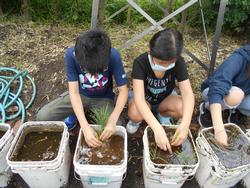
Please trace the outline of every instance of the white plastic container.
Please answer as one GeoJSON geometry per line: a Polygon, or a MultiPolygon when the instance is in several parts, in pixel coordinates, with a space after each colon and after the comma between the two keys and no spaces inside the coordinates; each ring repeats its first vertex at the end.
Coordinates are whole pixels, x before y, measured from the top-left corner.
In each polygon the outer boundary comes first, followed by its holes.
{"type": "Polygon", "coordinates": [[[69,172],[70,174],[71,156],[68,140],[69,138],[69,134],[66,125],[62,122],[54,122],[50,121],[46,122],[40,122],[28,122],[23,124],[19,129],[8,153],[7,158],[8,163],[11,168],[12,172],[17,173],[21,176],[28,185],[33,188],[58,188],[68,184],[69,172]],[[42,131],[48,130],[52,131],[58,128],[63,128],[62,137],[57,157],[53,160],[49,161],[11,161],[10,157],[15,150],[18,143],[22,141],[20,139],[23,132],[28,129],[42,131]]]}
{"type": "MultiPolygon", "coordinates": [[[[243,183],[246,188],[250,188],[250,171],[243,179],[243,183]]],[[[246,129],[246,134],[250,141],[250,129],[246,129]]]]}
{"type": "Polygon", "coordinates": [[[250,139],[250,129],[246,129],[246,134],[249,139],[250,139]]]}
{"type": "MultiPolygon", "coordinates": [[[[79,136],[78,139],[74,156],[74,161],[73,161],[75,169],[75,173],[79,175],[84,188],[117,188],[121,187],[122,182],[126,173],[127,167],[127,135],[126,130],[124,127],[120,126],[116,126],[116,130],[115,135],[119,135],[123,137],[124,139],[124,159],[122,163],[118,165],[98,165],[80,164],[79,161],[79,154],[82,141],[83,137],[83,135],[82,131],[79,132],[79,136]]],[[[98,125],[90,125],[95,129],[97,129],[98,125]]]]}
{"type": "MultiPolygon", "coordinates": [[[[194,175],[199,165],[199,157],[196,150],[191,133],[189,131],[189,136],[193,146],[195,153],[194,153],[197,159],[197,163],[193,165],[189,165],[161,164],[156,164],[151,161],[150,156],[148,139],[147,132],[149,128],[149,126],[144,130],[143,141],[144,148],[143,157],[143,170],[144,184],[146,188],[180,188],[188,178],[194,175]]],[[[178,126],[171,126],[171,128],[175,128],[178,126]]]]}
{"type": "Polygon", "coordinates": [[[6,157],[9,149],[11,145],[11,143],[13,139],[13,135],[12,130],[9,124],[0,123],[0,130],[5,131],[5,133],[1,139],[0,137],[0,187],[4,187],[8,185],[8,183],[10,180],[12,176],[12,172],[11,172],[9,167],[7,163],[6,157]]]}
{"type": "Polygon", "coordinates": [[[243,179],[243,184],[246,188],[250,188],[250,173],[248,173],[243,179]]]}
{"type": "MultiPolygon", "coordinates": [[[[199,135],[196,140],[197,147],[198,153],[200,157],[200,165],[198,169],[196,174],[196,178],[200,186],[204,188],[226,188],[231,187],[237,184],[241,179],[247,175],[250,170],[250,164],[246,165],[243,165],[236,168],[232,168],[230,169],[223,166],[219,159],[215,154],[207,141],[204,136],[204,132],[212,129],[214,128],[205,128],[203,129],[202,129],[199,135]]],[[[229,125],[233,126],[239,130],[242,134],[246,136],[243,132],[237,125],[233,124],[226,124],[223,126],[229,126],[229,125]]]]}

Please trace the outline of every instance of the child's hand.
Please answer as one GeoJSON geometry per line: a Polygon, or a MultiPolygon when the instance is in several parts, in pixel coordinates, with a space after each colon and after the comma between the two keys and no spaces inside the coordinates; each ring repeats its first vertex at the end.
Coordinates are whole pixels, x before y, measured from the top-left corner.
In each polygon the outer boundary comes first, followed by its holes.
{"type": "Polygon", "coordinates": [[[176,130],[172,140],[171,143],[172,146],[178,146],[182,144],[186,139],[188,135],[189,127],[185,126],[180,124],[176,130]]]}
{"type": "Polygon", "coordinates": [[[216,141],[223,146],[226,147],[228,146],[228,139],[227,134],[225,129],[217,130],[216,128],[214,131],[214,136],[216,141]]]}
{"type": "Polygon", "coordinates": [[[158,128],[154,131],[155,141],[158,147],[163,150],[166,151],[168,150],[171,155],[172,153],[172,151],[171,146],[167,137],[166,133],[163,128],[162,126],[158,126],[160,127],[156,127],[158,128]]]}
{"type": "Polygon", "coordinates": [[[89,126],[86,126],[83,131],[85,140],[88,146],[96,148],[94,147],[98,147],[101,146],[102,143],[101,142],[98,138],[98,136],[95,130],[89,126]]]}
{"type": "Polygon", "coordinates": [[[116,124],[112,123],[110,123],[108,122],[105,127],[105,128],[100,137],[101,140],[103,141],[111,137],[115,132],[116,128],[116,124]]]}

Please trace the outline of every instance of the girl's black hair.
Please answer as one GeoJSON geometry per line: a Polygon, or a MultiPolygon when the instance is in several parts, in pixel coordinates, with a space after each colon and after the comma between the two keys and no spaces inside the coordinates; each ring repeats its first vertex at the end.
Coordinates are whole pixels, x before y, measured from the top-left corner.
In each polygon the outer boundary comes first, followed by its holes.
{"type": "Polygon", "coordinates": [[[149,43],[150,50],[150,54],[154,57],[158,59],[165,60],[169,60],[180,57],[183,47],[183,38],[182,34],[177,30],[175,29],[164,29],[164,30],[157,32],[152,38],[149,43]]]}

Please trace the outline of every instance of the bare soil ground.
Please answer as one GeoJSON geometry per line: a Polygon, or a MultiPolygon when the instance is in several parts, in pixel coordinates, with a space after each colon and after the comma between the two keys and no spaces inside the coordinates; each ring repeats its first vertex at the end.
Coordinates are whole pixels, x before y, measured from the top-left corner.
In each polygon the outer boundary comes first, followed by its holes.
{"type": "MultiPolygon", "coordinates": [[[[27,69],[35,80],[37,87],[37,95],[34,103],[27,113],[28,117],[27,120],[34,120],[38,109],[55,98],[60,94],[67,90],[67,83],[65,74],[64,55],[66,48],[74,45],[75,39],[78,34],[85,31],[88,27],[84,26],[54,25],[42,25],[31,22],[27,23],[21,22],[0,22],[0,66],[14,67],[20,70],[27,69]]],[[[130,136],[128,140],[129,158],[127,175],[121,187],[138,188],[144,187],[143,181],[142,164],[142,129],[134,137],[130,136]]],[[[191,128],[192,132],[195,136],[199,127],[196,122],[197,116],[197,106],[201,100],[200,93],[200,83],[207,77],[207,73],[197,64],[188,57],[185,57],[188,63],[190,78],[196,98],[196,108],[191,128]]],[[[184,34],[185,38],[185,46],[199,58],[203,61],[208,63],[204,38],[202,32],[192,29],[186,29],[184,34]]],[[[145,24],[126,27],[119,25],[110,25],[105,28],[108,31],[114,47],[118,47],[137,33],[143,30],[147,26],[145,24]]],[[[121,50],[121,54],[128,77],[130,77],[131,71],[131,66],[134,58],[147,50],[148,41],[151,36],[148,36],[129,48],[121,50]]],[[[217,61],[219,63],[229,55],[236,48],[246,43],[248,39],[243,36],[239,39],[226,36],[222,36],[221,41],[220,48],[218,52],[217,61]]],[[[27,186],[19,176],[15,175],[8,187],[15,188],[26,188],[27,186]]],[[[68,187],[81,187],[81,183],[74,178],[73,167],[72,168],[68,187]]],[[[76,143],[78,129],[75,129],[70,138],[72,154],[76,143]]],[[[198,187],[194,179],[184,184],[184,187],[198,187]]],[[[209,37],[209,43],[211,44],[213,40],[212,33],[209,37]]],[[[126,107],[123,114],[125,119],[124,126],[126,122],[126,107]]],[[[236,187],[242,187],[239,183],[236,187]]]]}

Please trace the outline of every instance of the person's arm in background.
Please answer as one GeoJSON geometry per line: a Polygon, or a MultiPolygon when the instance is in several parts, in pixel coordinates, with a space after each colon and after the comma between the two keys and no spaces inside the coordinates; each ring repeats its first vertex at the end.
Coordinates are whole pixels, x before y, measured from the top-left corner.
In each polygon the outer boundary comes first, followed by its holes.
{"type": "Polygon", "coordinates": [[[223,102],[223,98],[227,95],[229,91],[232,86],[232,79],[239,73],[242,68],[243,64],[243,61],[242,56],[237,53],[234,53],[221,64],[216,70],[212,76],[209,81],[209,89],[208,96],[210,108],[211,115],[214,129],[214,134],[216,141],[224,146],[228,146],[228,140],[225,128],[223,123],[222,116],[222,108],[221,103],[223,102]]]}
{"type": "Polygon", "coordinates": [[[228,138],[224,126],[222,118],[222,109],[221,104],[218,103],[214,103],[210,105],[210,110],[213,124],[214,132],[214,136],[218,143],[219,143],[224,146],[228,146],[228,138]]]}
{"type": "Polygon", "coordinates": [[[111,135],[115,133],[116,125],[120,115],[127,101],[128,95],[128,90],[127,85],[123,85],[123,86],[118,87],[118,95],[114,110],[113,111],[110,115],[107,123],[104,130],[101,135],[100,138],[101,140],[105,140],[109,138],[111,135]]]}
{"type": "Polygon", "coordinates": [[[180,145],[184,142],[188,135],[189,127],[191,122],[194,106],[195,101],[194,96],[189,79],[179,82],[179,86],[182,98],[183,104],[183,118],[182,116],[181,122],[177,129],[171,142],[171,145],[175,146],[179,146],[180,145]]]}
{"type": "Polygon", "coordinates": [[[143,80],[133,79],[133,80],[134,100],[137,108],[139,112],[140,112],[144,119],[147,123],[152,129],[154,133],[155,139],[155,141],[158,147],[159,147],[163,150],[166,151],[168,150],[171,154],[172,152],[171,147],[165,131],[153,114],[150,109],[145,99],[144,90],[144,82],[143,80]]]}
{"type": "Polygon", "coordinates": [[[82,103],[79,91],[78,81],[74,81],[76,82],[68,82],[69,94],[72,106],[76,116],[79,122],[81,128],[83,132],[86,143],[91,147],[97,147],[101,145],[101,141],[98,138],[97,134],[93,128],[91,128],[86,118],[84,113],[84,109],[82,103]]]}

